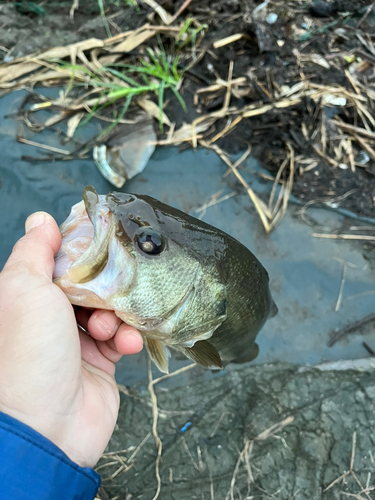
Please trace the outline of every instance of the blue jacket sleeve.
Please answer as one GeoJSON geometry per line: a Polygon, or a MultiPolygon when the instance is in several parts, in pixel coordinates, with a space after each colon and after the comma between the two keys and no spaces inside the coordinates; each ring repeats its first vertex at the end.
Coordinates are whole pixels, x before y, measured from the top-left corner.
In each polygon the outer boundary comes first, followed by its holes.
{"type": "Polygon", "coordinates": [[[50,441],[26,425],[5,414],[0,412],[0,500],[93,500],[100,485],[100,477],[93,469],[81,467],[69,459],[67,455],[50,441]]]}

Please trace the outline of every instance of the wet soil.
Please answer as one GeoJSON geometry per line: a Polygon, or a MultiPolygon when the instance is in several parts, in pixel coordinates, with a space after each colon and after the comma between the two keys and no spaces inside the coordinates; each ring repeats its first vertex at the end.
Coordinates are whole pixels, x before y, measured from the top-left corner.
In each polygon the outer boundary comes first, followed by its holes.
{"type": "MultiPolygon", "coordinates": [[[[161,486],[160,498],[165,500],[240,499],[248,498],[290,500],[329,500],[358,495],[373,469],[373,435],[375,400],[374,372],[301,370],[287,365],[264,365],[260,367],[245,367],[226,374],[224,395],[222,377],[206,380],[203,370],[195,368],[189,372],[187,383],[180,385],[177,377],[173,385],[156,384],[159,407],[159,433],[163,443],[163,458],[160,466],[161,486]],[[349,473],[344,481],[339,481],[326,490],[336,479],[349,470],[352,455],[353,471],[358,481],[349,473]],[[263,432],[288,418],[289,425],[271,430],[268,434],[263,432]]],[[[122,387],[120,417],[117,428],[108,447],[109,452],[125,450],[119,453],[124,465],[113,454],[103,458],[99,465],[103,480],[101,494],[103,499],[151,499],[156,491],[155,466],[156,455],[154,438],[148,433],[152,423],[150,401],[145,388],[137,390],[122,387]]],[[[370,489],[366,498],[374,498],[370,489]]],[[[369,488],[373,488],[370,476],[369,488]]]]}
{"type": "MultiPolygon", "coordinates": [[[[301,80],[301,69],[297,54],[317,53],[323,55],[364,48],[357,36],[356,25],[363,14],[363,8],[370,5],[369,0],[330,2],[271,2],[266,13],[278,15],[276,22],[270,25],[265,19],[255,22],[251,14],[261,2],[234,0],[223,2],[203,0],[189,5],[184,15],[192,15],[202,24],[208,24],[208,30],[199,48],[207,52],[187,74],[181,91],[189,110],[183,114],[180,105],[172,94],[168,94],[167,115],[178,125],[221,108],[224,101],[224,91],[213,99],[200,99],[197,106],[193,98],[198,89],[214,83],[217,77],[227,80],[230,61],[234,61],[233,78],[245,76],[251,84],[251,91],[245,96],[231,99],[231,105],[240,108],[249,104],[268,104],[276,88],[290,86],[301,80]],[[213,42],[237,33],[244,33],[247,38],[212,51],[213,42]]],[[[374,213],[375,179],[375,162],[370,158],[367,164],[353,172],[345,168],[334,167],[315,153],[312,141],[306,140],[301,133],[301,124],[310,120],[312,103],[307,100],[301,104],[243,120],[229,133],[217,141],[217,145],[229,153],[237,153],[251,145],[253,155],[274,174],[285,157],[285,143],[292,144],[296,154],[319,161],[317,167],[302,175],[297,170],[293,194],[303,201],[340,197],[354,189],[352,194],[339,202],[339,206],[362,216],[372,217],[374,213]]],[[[0,6],[0,54],[8,60],[53,46],[69,44],[92,37],[105,39],[108,35],[96,1],[82,0],[72,20],[69,15],[72,2],[3,2],[0,6]]],[[[148,5],[131,6],[126,0],[107,0],[104,4],[110,35],[138,27],[146,22],[157,22],[148,5]]],[[[353,92],[351,84],[344,72],[346,68],[336,62],[327,69],[312,63],[305,63],[303,67],[304,78],[312,82],[324,85],[338,84],[353,92]]],[[[347,119],[348,110],[330,107],[326,109],[328,117],[347,119]]],[[[372,29],[375,15],[370,14],[361,26],[362,34],[372,29]]],[[[168,2],[160,2],[167,11],[176,12],[183,2],[168,2]]],[[[208,135],[212,137],[225,126],[226,118],[217,122],[208,135]]],[[[372,86],[373,68],[370,64],[364,75],[365,81],[372,86]]],[[[354,157],[363,156],[363,151],[354,145],[354,157]]],[[[159,42],[151,40],[151,45],[159,42]]]]}
{"type": "MultiPolygon", "coordinates": [[[[260,365],[233,369],[214,376],[195,367],[183,381],[178,377],[156,387],[160,411],[158,427],[164,450],[161,464],[162,500],[271,498],[304,500],[342,498],[347,494],[356,495],[362,490],[351,475],[323,492],[338,477],[349,469],[355,431],[356,443],[353,470],[363,486],[374,471],[373,438],[375,403],[374,373],[349,370],[341,372],[299,371],[297,366],[260,365]],[[250,442],[264,431],[287,417],[294,417],[294,421],[268,438],[255,440],[250,451],[250,442]]],[[[227,202],[236,205],[226,212],[224,203],[212,208],[218,220],[239,239],[252,238],[243,242],[261,256],[273,279],[272,286],[279,289],[279,322],[269,326],[270,357],[261,360],[283,359],[287,350],[294,362],[316,362],[316,343],[326,346],[328,330],[369,314],[372,310],[372,302],[350,302],[349,297],[374,292],[370,275],[362,287],[348,274],[345,291],[349,298],[337,315],[333,315],[342,274],[341,261],[355,261],[359,270],[364,269],[363,262],[348,244],[333,248],[332,240],[319,247],[303,224],[296,233],[287,224],[266,239],[252,208],[246,213],[247,197],[238,195],[227,202]],[[271,265],[265,250],[279,258],[271,265]],[[321,264],[321,270],[309,262],[313,257],[321,264]],[[291,255],[291,240],[299,253],[291,255]],[[323,322],[323,318],[330,318],[329,328],[323,322]],[[339,262],[331,263],[334,256],[339,256],[339,262]],[[295,318],[300,308],[300,324],[295,318]]],[[[302,44],[291,38],[292,26],[310,19],[309,4],[293,2],[293,7],[271,6],[280,17],[268,32],[271,41],[264,37],[269,46],[260,51],[256,29],[244,22],[244,14],[261,2],[192,2],[189,11],[211,27],[203,41],[210,48],[215,40],[244,30],[250,38],[225,47],[214,57],[208,53],[186,76],[182,92],[189,107],[186,115],[170,95],[167,115],[180,124],[222,106],[224,95],[219,96],[216,102],[200,102],[199,108],[193,104],[195,90],[216,81],[212,66],[221,78],[226,79],[230,60],[234,60],[234,77],[247,75],[253,84],[252,94],[230,102],[238,107],[255,102],[266,102],[270,77],[280,85],[291,85],[301,77],[293,48],[303,51],[302,44]],[[280,48],[276,40],[286,40],[280,48]]],[[[139,361],[125,360],[117,375],[119,381],[133,387],[122,387],[120,417],[107,451],[116,453],[103,458],[99,465],[103,481],[100,499],[152,499],[156,490],[155,467],[156,451],[151,431],[152,417],[146,378],[146,361],[141,357],[139,361]],[[144,375],[139,383],[139,371],[144,375]]],[[[110,189],[89,158],[79,165],[38,161],[31,170],[20,159],[23,145],[4,142],[4,150],[9,151],[2,175],[7,201],[4,212],[13,215],[4,219],[2,229],[3,258],[9,254],[11,245],[9,233],[20,237],[27,212],[43,209],[52,212],[61,222],[89,179],[104,193],[110,189]],[[18,202],[27,199],[27,207],[18,202]]],[[[15,11],[14,2],[0,3],[0,45],[13,52],[0,51],[8,57],[16,57],[55,45],[63,45],[91,37],[105,38],[106,34],[96,1],[81,1],[72,23],[69,18],[70,2],[40,2],[47,15],[15,11]]],[[[220,148],[232,153],[241,151],[251,144],[253,153],[271,172],[276,172],[285,154],[285,141],[291,142],[297,153],[314,157],[312,146],[301,136],[301,124],[311,103],[307,101],[297,106],[241,122],[235,130],[219,141],[220,148]]],[[[184,172],[194,177],[194,183],[167,170],[162,157],[170,153],[160,149],[154,165],[143,177],[131,180],[130,189],[153,195],[158,185],[158,196],[186,211],[201,205],[207,193],[200,189],[209,177],[220,179],[225,170],[209,170],[216,160],[209,156],[206,164],[191,155],[189,162],[173,155],[168,164],[178,164],[184,172]],[[199,177],[197,163],[210,174],[199,177]]],[[[297,171],[294,193],[303,201],[314,199],[333,199],[355,189],[341,205],[359,214],[373,216],[374,179],[370,168],[355,170],[335,168],[320,159],[317,167],[301,176],[297,171]]],[[[118,14],[113,20],[120,30],[131,29],[143,24],[150,11],[144,7],[127,7],[124,2],[106,0],[107,17],[118,14]]],[[[336,82],[351,89],[341,71],[327,71],[315,65],[305,72],[316,82],[336,82]]],[[[365,355],[361,338],[335,344],[334,359],[347,357],[347,345],[354,358],[365,355]]],[[[329,33],[313,36],[309,46],[325,53],[330,42],[329,33]]],[[[1,134],[14,138],[7,119],[1,134]]],[[[337,11],[331,10],[325,24],[337,20],[337,11]]],[[[357,43],[354,36],[343,42],[353,48],[357,43]]],[[[182,2],[164,7],[174,12],[182,2]]],[[[369,3],[356,1],[356,8],[369,3]]],[[[110,24],[111,33],[116,34],[117,28],[110,24]]],[[[217,123],[212,135],[224,124],[217,123]]],[[[224,186],[211,184],[217,191],[224,186]]]]}

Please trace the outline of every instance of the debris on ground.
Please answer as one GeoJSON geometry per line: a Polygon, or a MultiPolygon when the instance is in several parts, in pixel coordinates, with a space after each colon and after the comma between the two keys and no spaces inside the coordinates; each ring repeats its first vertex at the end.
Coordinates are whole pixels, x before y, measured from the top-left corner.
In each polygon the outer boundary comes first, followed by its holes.
{"type": "MultiPolygon", "coordinates": [[[[96,146],[96,156],[106,136],[119,126],[130,121],[142,110],[154,120],[158,144],[213,147],[227,156],[251,148],[251,154],[271,171],[277,186],[270,200],[250,198],[257,208],[266,231],[274,229],[283,216],[279,206],[286,207],[291,192],[304,203],[315,201],[327,205],[334,200],[337,206],[348,209],[360,216],[372,217],[375,197],[375,122],[373,115],[375,100],[374,68],[375,48],[369,30],[375,23],[375,9],[365,1],[353,3],[348,1],[284,2],[277,0],[243,2],[239,0],[228,2],[178,2],[175,6],[150,0],[139,2],[109,0],[105,2],[61,2],[59,11],[52,13],[46,3],[30,2],[6,3],[0,7],[0,18],[5,28],[0,35],[0,44],[4,59],[0,72],[0,87],[3,93],[28,88],[33,105],[20,106],[19,119],[36,132],[68,119],[78,130],[93,118],[100,120],[104,127],[101,133],[87,144],[68,149],[70,153],[64,159],[84,157],[96,146]],[[17,42],[15,51],[9,38],[16,19],[28,34],[42,22],[46,29],[64,14],[64,30],[72,33],[72,42],[52,48],[52,37],[38,48],[17,42]],[[65,86],[58,98],[49,100],[37,92],[36,86],[65,86]],[[37,122],[38,110],[55,112],[47,121],[37,122]],[[279,205],[272,209],[275,195],[279,205]]],[[[75,129],[71,128],[67,138],[74,142],[75,129]]]]}
{"type": "MultiPolygon", "coordinates": [[[[315,368],[280,365],[255,366],[232,370],[225,375],[225,396],[222,377],[206,378],[199,367],[188,365],[187,379],[179,370],[172,386],[168,385],[168,375],[153,382],[157,401],[157,428],[163,451],[159,469],[160,477],[159,498],[185,500],[217,499],[236,500],[249,498],[288,500],[293,497],[299,500],[345,498],[372,499],[375,490],[373,474],[374,468],[373,439],[375,392],[373,373],[375,363],[373,357],[365,369],[354,362],[344,367],[338,362],[315,368]]],[[[106,451],[96,469],[102,476],[101,498],[156,499],[157,484],[155,473],[155,463],[158,456],[151,430],[155,413],[152,401],[145,391],[120,386],[121,398],[120,416],[117,428],[106,451]]]]}
{"type": "Polygon", "coordinates": [[[152,122],[146,115],[146,119],[140,119],[131,124],[120,126],[113,135],[109,137],[105,144],[94,146],[93,155],[95,163],[102,174],[110,183],[119,188],[123,186],[125,182],[143,171],[155,149],[157,139],[152,122]]]}

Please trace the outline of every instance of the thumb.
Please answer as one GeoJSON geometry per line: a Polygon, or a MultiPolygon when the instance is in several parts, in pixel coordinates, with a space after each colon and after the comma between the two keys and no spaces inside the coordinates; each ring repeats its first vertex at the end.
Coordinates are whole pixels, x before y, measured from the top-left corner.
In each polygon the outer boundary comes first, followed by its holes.
{"type": "Polygon", "coordinates": [[[48,214],[44,212],[36,212],[28,217],[25,224],[26,235],[18,241],[14,247],[11,255],[5,265],[4,270],[11,270],[36,275],[43,275],[51,279],[54,268],[54,256],[60,248],[61,242],[61,236],[56,221],[48,214]]]}

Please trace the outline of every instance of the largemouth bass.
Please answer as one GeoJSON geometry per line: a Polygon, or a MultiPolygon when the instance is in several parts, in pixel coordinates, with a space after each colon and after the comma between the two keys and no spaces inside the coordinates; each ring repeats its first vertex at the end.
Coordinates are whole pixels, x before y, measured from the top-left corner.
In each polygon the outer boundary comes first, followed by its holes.
{"type": "Polygon", "coordinates": [[[259,350],[254,340],[267,319],[275,315],[277,310],[270,293],[268,274],[254,255],[234,238],[203,222],[147,196],[112,192],[106,195],[98,195],[93,187],[87,185],[83,194],[83,201],[74,205],[68,218],[61,226],[62,246],[55,259],[54,281],[66,294],[73,305],[113,310],[118,317],[141,332],[150,357],[162,372],[168,372],[169,348],[173,348],[206,368],[219,369],[229,362],[244,362],[255,358],[259,350]]]}

